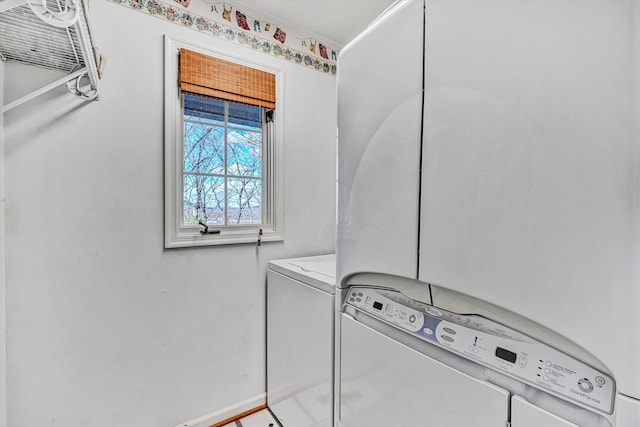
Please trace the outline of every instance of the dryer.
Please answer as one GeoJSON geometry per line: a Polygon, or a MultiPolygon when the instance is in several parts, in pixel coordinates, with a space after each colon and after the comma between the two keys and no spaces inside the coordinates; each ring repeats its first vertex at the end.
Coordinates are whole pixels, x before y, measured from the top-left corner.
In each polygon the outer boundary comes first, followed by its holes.
{"type": "Polygon", "coordinates": [[[333,423],[333,378],[335,271],[335,254],[269,261],[267,273],[267,359],[266,363],[267,391],[267,404],[283,427],[331,427],[333,423]]]}
{"type": "MultiPolygon", "coordinates": [[[[577,2],[486,0],[478,3],[460,0],[400,0],[342,50],[338,62],[338,228],[336,248],[340,302],[357,276],[379,286],[387,278],[416,281],[409,296],[454,313],[478,315],[520,332],[608,375],[616,385],[614,404],[607,419],[616,427],[640,426],[640,253],[640,128],[637,115],[640,102],[640,65],[640,3],[630,0],[577,2]]],[[[527,409],[527,396],[519,396],[509,404],[527,409]]]]}

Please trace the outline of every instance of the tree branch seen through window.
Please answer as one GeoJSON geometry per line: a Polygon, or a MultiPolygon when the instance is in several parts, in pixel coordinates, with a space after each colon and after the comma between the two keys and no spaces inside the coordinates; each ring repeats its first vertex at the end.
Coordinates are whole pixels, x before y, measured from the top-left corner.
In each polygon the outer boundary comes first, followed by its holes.
{"type": "Polygon", "coordinates": [[[229,226],[236,225],[261,224],[263,217],[263,168],[264,120],[265,112],[263,108],[189,94],[183,94],[184,114],[184,138],[183,171],[184,194],[183,203],[183,225],[194,225],[201,221],[209,225],[229,226]]]}

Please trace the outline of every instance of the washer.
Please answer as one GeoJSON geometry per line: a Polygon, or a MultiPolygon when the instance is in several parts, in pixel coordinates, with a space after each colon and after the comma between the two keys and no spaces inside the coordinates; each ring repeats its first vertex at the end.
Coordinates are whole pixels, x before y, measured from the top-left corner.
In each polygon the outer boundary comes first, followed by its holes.
{"type": "Polygon", "coordinates": [[[346,295],[341,322],[341,360],[340,419],[342,427],[395,426],[415,426],[423,420],[428,421],[425,425],[449,426],[460,425],[478,427],[500,426],[523,427],[610,427],[616,394],[615,381],[607,374],[535,339],[511,328],[477,315],[455,313],[413,299],[395,289],[393,280],[385,287],[375,287],[353,284],[346,295]]]}
{"type": "Polygon", "coordinates": [[[335,276],[335,255],[318,256],[271,261],[268,266],[267,281],[267,404],[283,427],[331,427],[333,423],[334,388],[333,375],[335,276]]]}

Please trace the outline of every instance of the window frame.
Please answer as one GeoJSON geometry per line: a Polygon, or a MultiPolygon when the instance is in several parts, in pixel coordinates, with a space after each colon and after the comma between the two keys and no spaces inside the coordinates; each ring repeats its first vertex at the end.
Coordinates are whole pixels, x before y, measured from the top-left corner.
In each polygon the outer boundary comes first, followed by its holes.
{"type": "Polygon", "coordinates": [[[185,40],[165,35],[164,70],[164,175],[165,181],[164,190],[165,248],[172,248],[255,243],[260,239],[260,242],[283,241],[283,169],[282,165],[284,137],[282,129],[284,86],[284,71],[264,63],[231,54],[185,40]],[[210,229],[220,230],[220,234],[202,234],[203,226],[183,226],[183,207],[183,108],[178,81],[179,51],[182,48],[272,73],[276,80],[276,107],[273,117],[273,122],[264,127],[266,144],[263,148],[263,223],[259,225],[241,225],[211,226],[210,229]],[[258,236],[261,229],[263,234],[258,236]]]}

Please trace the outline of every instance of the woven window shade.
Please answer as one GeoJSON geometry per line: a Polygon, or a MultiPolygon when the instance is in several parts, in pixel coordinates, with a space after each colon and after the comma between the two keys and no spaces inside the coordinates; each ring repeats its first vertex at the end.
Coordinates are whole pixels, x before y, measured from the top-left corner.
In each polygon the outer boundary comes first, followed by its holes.
{"type": "Polygon", "coordinates": [[[270,73],[205,55],[184,49],[180,49],[180,91],[188,93],[209,96],[225,100],[263,107],[269,109],[275,109],[275,75],[270,73]]]}

